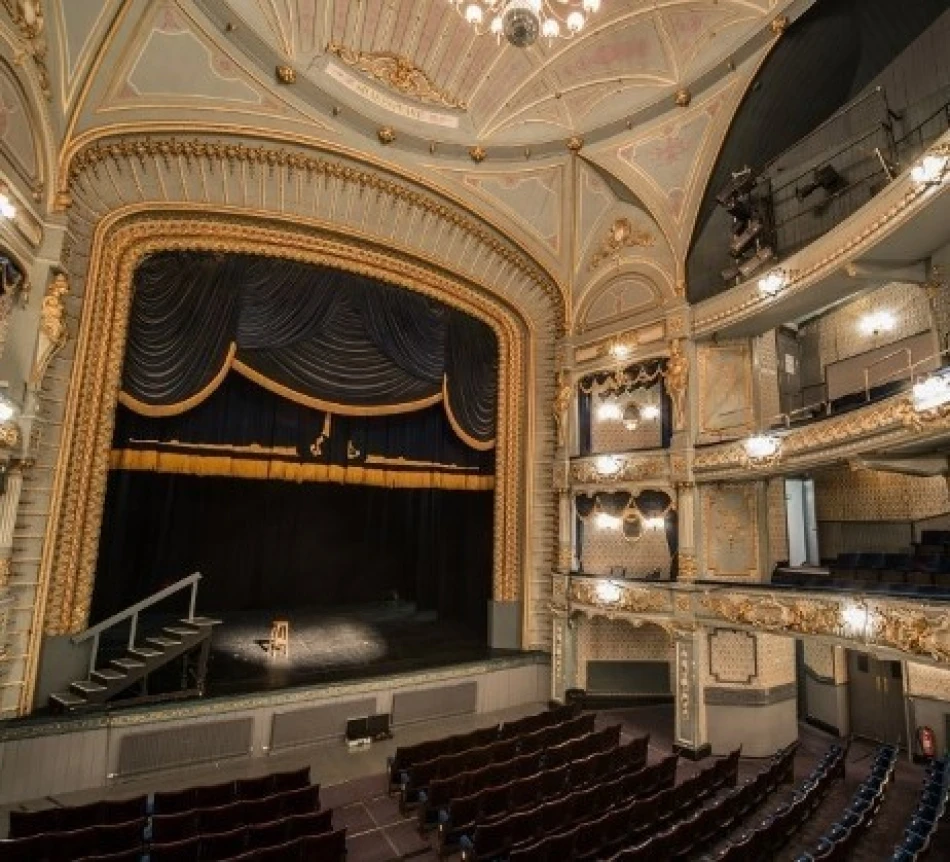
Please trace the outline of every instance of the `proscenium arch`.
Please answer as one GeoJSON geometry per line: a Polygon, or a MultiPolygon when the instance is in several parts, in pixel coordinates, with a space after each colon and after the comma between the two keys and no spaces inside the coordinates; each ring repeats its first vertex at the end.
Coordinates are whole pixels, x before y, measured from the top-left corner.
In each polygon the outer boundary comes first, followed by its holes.
{"type": "MultiPolygon", "coordinates": [[[[499,383],[493,562],[493,599],[510,602],[524,596],[522,577],[529,481],[523,453],[533,406],[524,394],[533,376],[532,343],[538,336],[533,323],[509,303],[469,279],[417,258],[395,255],[381,244],[351,238],[284,216],[249,215],[236,210],[198,205],[159,208],[141,204],[128,206],[100,220],[94,233],[56,473],[50,517],[40,570],[40,619],[34,626],[34,633],[71,634],[86,626],[90,606],[109,463],[109,455],[124,356],[135,268],[145,255],[163,250],[191,250],[256,254],[336,267],[430,295],[487,323],[496,335],[499,352],[499,383]]],[[[35,666],[28,675],[31,700],[35,666]]]]}

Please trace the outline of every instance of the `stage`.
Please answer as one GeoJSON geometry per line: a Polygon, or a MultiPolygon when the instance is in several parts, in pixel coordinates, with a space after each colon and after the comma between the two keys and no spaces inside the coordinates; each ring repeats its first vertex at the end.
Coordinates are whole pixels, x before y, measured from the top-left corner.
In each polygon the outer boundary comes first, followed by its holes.
{"type": "MultiPolygon", "coordinates": [[[[440,620],[433,611],[419,611],[413,602],[393,601],[326,608],[289,609],[285,607],[253,611],[220,611],[202,607],[199,615],[221,621],[214,627],[205,690],[207,696],[235,695],[365,679],[445,667],[521,654],[516,650],[489,649],[485,633],[480,635],[455,621],[440,620]],[[271,624],[278,618],[289,623],[289,647],[287,657],[270,655],[271,624]]],[[[128,634],[121,626],[103,636],[98,663],[100,667],[124,653],[128,634]]],[[[139,641],[179,621],[183,614],[143,614],[139,623],[139,641]]],[[[172,691],[178,686],[178,665],[157,672],[149,687],[153,691],[172,691]]],[[[105,708],[122,708],[121,698],[105,708]]]]}

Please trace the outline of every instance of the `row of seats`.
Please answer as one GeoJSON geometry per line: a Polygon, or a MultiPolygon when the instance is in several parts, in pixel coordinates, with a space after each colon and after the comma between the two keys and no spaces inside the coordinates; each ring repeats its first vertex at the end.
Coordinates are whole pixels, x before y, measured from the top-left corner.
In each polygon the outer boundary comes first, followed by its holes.
{"type": "MultiPolygon", "coordinates": [[[[732,790],[689,816],[674,818],[669,822],[659,822],[660,830],[648,838],[630,846],[610,858],[612,862],[655,862],[659,859],[668,860],[681,860],[692,859],[705,848],[721,839],[722,835],[732,830],[762,805],[781,783],[792,780],[796,745],[792,745],[777,753],[768,765],[759,772],[755,778],[737,788],[732,780],[732,790]]],[[[734,758],[737,771],[738,751],[725,760],[734,758]]],[[[699,796],[700,803],[706,801],[712,794],[699,796]]],[[[681,814],[689,814],[688,809],[681,814]]]]}
{"type": "Polygon", "coordinates": [[[550,726],[565,722],[578,717],[579,705],[568,704],[508,722],[493,725],[467,732],[433,740],[428,740],[408,746],[401,746],[387,760],[388,789],[390,793],[405,783],[408,771],[413,765],[433,760],[442,755],[452,754],[487,745],[495,741],[514,738],[550,726]]]}
{"type": "Polygon", "coordinates": [[[421,792],[425,791],[434,780],[458,775],[464,772],[511,760],[518,756],[543,751],[560,743],[583,736],[593,731],[596,715],[586,714],[562,723],[542,728],[514,737],[452,754],[440,755],[432,760],[412,765],[406,770],[405,779],[400,792],[400,806],[404,813],[417,803],[421,792]]]}
{"type": "MultiPolygon", "coordinates": [[[[443,853],[461,844],[471,844],[473,835],[480,826],[494,824],[513,813],[538,808],[548,803],[565,802],[572,817],[581,819],[613,802],[615,798],[636,793],[642,794],[672,786],[675,779],[676,765],[675,755],[651,767],[638,766],[614,754],[624,750],[619,748],[593,755],[575,763],[573,773],[563,766],[541,772],[533,776],[452,801],[448,807],[439,812],[438,846],[443,853]]],[[[559,826],[556,810],[551,821],[552,828],[559,826]]]]}
{"type": "MultiPolygon", "coordinates": [[[[272,795],[310,787],[310,766],[295,770],[272,773],[258,778],[242,779],[206,786],[187,788],[183,790],[142,795],[122,800],[103,800],[84,805],[52,808],[30,811],[11,810],[9,817],[9,837],[22,838],[43,833],[73,830],[92,826],[124,823],[152,813],[165,814],[221,806],[237,801],[259,800],[272,795]]],[[[319,795],[319,784],[315,792],[319,795]]]]}
{"type": "Polygon", "coordinates": [[[773,571],[772,582],[776,586],[821,590],[875,592],[903,595],[922,596],[944,596],[950,592],[950,575],[940,573],[934,574],[927,572],[841,572],[829,574],[780,565],[773,571]]]}
{"type": "Polygon", "coordinates": [[[592,760],[604,753],[621,763],[636,763],[639,769],[646,761],[647,736],[621,748],[617,748],[620,730],[619,725],[561,743],[543,751],[519,756],[509,761],[498,763],[451,777],[434,780],[426,791],[421,791],[418,820],[422,830],[439,820],[446,823],[453,800],[476,799],[484,792],[495,788],[518,787],[521,783],[537,780],[547,787],[556,788],[569,778],[574,784],[579,781],[592,760]]]}
{"type": "Polygon", "coordinates": [[[898,750],[893,746],[882,746],[876,754],[868,776],[861,784],[840,819],[831,826],[812,852],[801,854],[795,862],[843,862],[849,858],[856,843],[872,824],[882,803],[884,794],[893,774],[898,750]]]}
{"type": "MultiPolygon", "coordinates": [[[[579,818],[576,810],[564,820],[568,825],[558,827],[554,816],[565,803],[560,800],[480,826],[462,855],[463,862],[506,859],[511,861],[568,859],[589,860],[600,858],[654,830],[658,824],[672,824],[724,787],[735,786],[739,756],[736,752],[676,786],[671,786],[648,796],[644,793],[645,786],[636,781],[614,780],[600,786],[599,805],[579,818]]],[[[675,779],[675,754],[670,778],[675,779]]]]}
{"type": "Polygon", "coordinates": [[[933,846],[940,844],[946,845],[946,836],[943,842],[937,841],[937,833],[942,830],[946,822],[948,799],[950,795],[950,761],[946,756],[928,764],[917,806],[904,832],[904,838],[896,848],[891,858],[891,862],[916,862],[926,856],[933,846]]]}
{"type": "Polygon", "coordinates": [[[757,862],[775,857],[779,851],[812,815],[835,781],[843,779],[847,750],[833,744],[822,759],[794,793],[791,801],[780,806],[757,827],[736,837],[713,855],[702,857],[702,862],[757,862]]]}

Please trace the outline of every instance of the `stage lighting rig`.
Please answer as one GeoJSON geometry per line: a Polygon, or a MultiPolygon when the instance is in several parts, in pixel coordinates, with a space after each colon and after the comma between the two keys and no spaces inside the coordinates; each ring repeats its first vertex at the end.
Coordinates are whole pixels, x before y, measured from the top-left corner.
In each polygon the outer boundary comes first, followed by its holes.
{"type": "Polygon", "coordinates": [[[731,180],[716,197],[717,202],[732,216],[732,228],[729,246],[729,254],[734,263],[720,272],[725,281],[736,281],[743,277],[747,278],[775,256],[775,241],[770,197],[767,185],[762,186],[751,169],[747,166],[732,174],[731,180]]]}
{"type": "Polygon", "coordinates": [[[833,195],[847,186],[847,181],[832,165],[827,164],[813,170],[811,179],[801,186],[796,186],[795,194],[799,201],[803,201],[819,188],[823,188],[829,195],[833,195]]]}

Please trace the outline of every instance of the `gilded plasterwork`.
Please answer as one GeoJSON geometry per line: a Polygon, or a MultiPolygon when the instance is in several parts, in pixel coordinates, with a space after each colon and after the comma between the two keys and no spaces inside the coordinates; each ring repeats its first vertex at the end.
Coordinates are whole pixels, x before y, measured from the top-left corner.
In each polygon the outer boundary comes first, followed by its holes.
{"type": "Polygon", "coordinates": [[[592,457],[572,460],[570,467],[570,479],[572,483],[582,485],[610,486],[625,482],[640,482],[650,480],[666,480],[668,476],[668,461],[665,453],[639,455],[633,454],[626,454],[592,457]],[[602,457],[609,458],[617,468],[608,473],[603,472],[602,457]]]}
{"type": "Polygon", "coordinates": [[[758,510],[754,485],[745,484],[708,486],[703,488],[703,524],[706,559],[705,574],[709,577],[752,577],[758,575],[758,510]]]}
{"type": "Polygon", "coordinates": [[[731,345],[701,345],[697,350],[698,378],[699,434],[718,439],[741,436],[750,430],[754,419],[750,348],[747,342],[731,345]]]}
{"type": "Polygon", "coordinates": [[[328,52],[333,54],[348,66],[355,68],[404,96],[424,102],[465,110],[467,107],[465,102],[458,99],[432,81],[426,73],[406,57],[389,52],[363,52],[349,48],[341,44],[331,43],[327,48],[328,52]]]}
{"type": "Polygon", "coordinates": [[[269,223],[219,215],[204,219],[129,217],[120,213],[100,224],[90,263],[81,327],[53,500],[54,539],[45,546],[40,578],[49,579],[45,631],[58,634],[79,631],[88,620],[115,409],[124,352],[133,272],[142,256],[161,249],[186,249],[253,253],[337,266],[406,286],[451,301],[491,325],[499,341],[499,442],[496,465],[502,488],[495,501],[494,598],[513,601],[521,594],[519,525],[523,518],[523,473],[517,469],[524,443],[520,413],[523,403],[524,337],[515,318],[498,303],[460,280],[456,281],[414,262],[350,245],[283,219],[272,219],[269,223]]]}
{"type": "Polygon", "coordinates": [[[616,601],[608,602],[598,593],[596,581],[586,580],[572,580],[569,586],[568,597],[572,603],[605,610],[610,612],[649,613],[670,612],[672,608],[670,597],[663,592],[643,587],[626,584],[618,584],[619,597],[616,601]]]}

